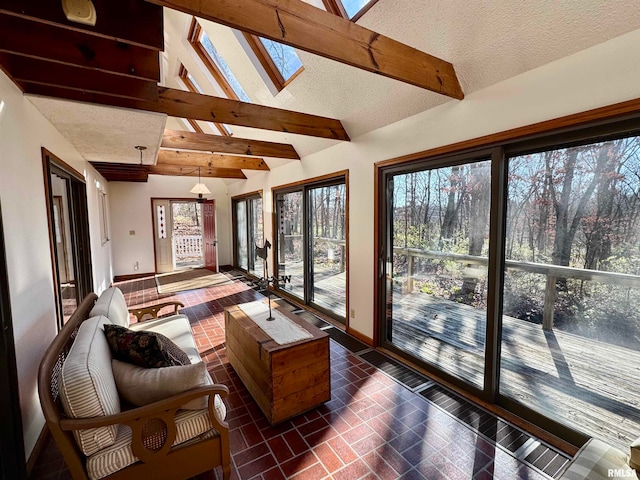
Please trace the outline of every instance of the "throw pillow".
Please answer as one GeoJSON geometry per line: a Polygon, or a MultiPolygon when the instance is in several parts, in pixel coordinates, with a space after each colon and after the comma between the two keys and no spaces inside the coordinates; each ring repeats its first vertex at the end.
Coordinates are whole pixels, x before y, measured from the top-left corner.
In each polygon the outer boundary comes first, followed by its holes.
{"type": "MultiPolygon", "coordinates": [[[[115,381],[119,394],[123,399],[136,406],[143,406],[167,398],[171,396],[197,387],[209,385],[213,383],[206,369],[206,365],[202,362],[179,366],[173,366],[161,368],[144,368],[114,359],[112,359],[112,368],[115,381]]],[[[200,397],[185,404],[182,408],[187,409],[202,409],[207,407],[207,397],[200,397]]]]}
{"type": "Polygon", "coordinates": [[[188,356],[177,345],[164,335],[150,331],[134,331],[118,325],[104,325],[104,330],[111,352],[116,359],[143,367],[150,368],[156,368],[191,364],[188,356]]]}

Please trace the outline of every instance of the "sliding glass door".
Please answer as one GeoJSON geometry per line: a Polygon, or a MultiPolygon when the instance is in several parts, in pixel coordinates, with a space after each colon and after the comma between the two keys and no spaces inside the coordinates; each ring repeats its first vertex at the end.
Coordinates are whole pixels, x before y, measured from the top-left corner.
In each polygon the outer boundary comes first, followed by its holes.
{"type": "Polygon", "coordinates": [[[298,186],[288,189],[275,192],[277,235],[275,248],[277,275],[280,280],[279,289],[303,303],[325,312],[343,322],[346,318],[347,291],[346,192],[345,176],[298,186]]]}
{"type": "Polygon", "coordinates": [[[467,163],[456,163],[435,168],[425,168],[414,171],[393,173],[387,176],[388,207],[387,278],[386,313],[384,338],[390,345],[479,388],[483,388],[487,307],[487,263],[491,181],[489,160],[483,159],[467,163]]]}
{"type": "Polygon", "coordinates": [[[634,371],[640,363],[640,133],[639,119],[495,146],[490,150],[380,167],[378,171],[379,190],[378,337],[381,345],[414,362],[451,383],[509,411],[577,445],[594,436],[625,449],[640,433],[640,381],[634,371]]]}
{"type": "Polygon", "coordinates": [[[258,277],[264,276],[264,269],[263,260],[256,256],[255,250],[256,246],[263,247],[263,225],[262,198],[261,194],[252,194],[244,197],[237,197],[232,200],[233,208],[234,258],[234,265],[238,268],[258,277]]]}

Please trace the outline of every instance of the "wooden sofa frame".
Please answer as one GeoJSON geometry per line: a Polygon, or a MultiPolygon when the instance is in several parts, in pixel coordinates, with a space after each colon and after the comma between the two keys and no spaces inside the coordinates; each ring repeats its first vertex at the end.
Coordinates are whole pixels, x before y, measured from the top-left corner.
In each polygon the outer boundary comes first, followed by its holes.
{"type": "MultiPolygon", "coordinates": [[[[85,464],[86,457],[79,448],[72,433],[75,430],[86,429],[118,424],[128,425],[132,431],[132,447],[134,455],[141,460],[104,478],[111,480],[137,480],[141,478],[174,480],[187,478],[212,470],[218,466],[222,466],[225,480],[229,479],[230,471],[229,428],[227,422],[219,420],[214,410],[214,393],[223,398],[228,395],[228,387],[218,384],[196,388],[143,407],[132,408],[115,415],[81,419],[68,418],[65,414],[58,395],[58,381],[64,363],[81,323],[86,320],[98,297],[92,292],[81,303],[48,348],[41,362],[38,375],[39,396],[46,423],[67,464],[74,479],[88,480],[85,464]],[[191,400],[208,395],[208,407],[210,420],[219,435],[204,435],[171,448],[176,434],[174,415],[180,407],[191,400]]],[[[149,311],[155,318],[158,310],[154,305],[149,311]]],[[[179,305],[175,305],[176,313],[179,305]]]]}

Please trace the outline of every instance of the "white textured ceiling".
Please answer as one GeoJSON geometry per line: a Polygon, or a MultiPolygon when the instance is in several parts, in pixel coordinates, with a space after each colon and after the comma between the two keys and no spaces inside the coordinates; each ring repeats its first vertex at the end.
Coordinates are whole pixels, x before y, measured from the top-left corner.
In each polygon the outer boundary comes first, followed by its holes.
{"type": "Polygon", "coordinates": [[[140,163],[140,152],[134,148],[138,145],[146,146],[147,150],[143,151],[143,164],[154,164],[159,146],[168,116],[163,114],[135,111],[125,109],[87,104],[29,95],[29,99],[35,106],[60,132],[68,140],[73,144],[86,160],[98,162],[133,163],[140,163]]]}
{"type": "MultiPolygon", "coordinates": [[[[640,28],[640,11],[636,0],[547,0],[525,1],[501,0],[447,0],[443,1],[411,0],[380,0],[357,22],[361,25],[453,63],[465,93],[470,93],[623,34],[640,28]]],[[[239,35],[227,27],[201,20],[203,27],[254,103],[341,119],[352,140],[365,133],[452,100],[446,97],[304,52],[298,52],[306,69],[282,91],[274,95],[267,85],[239,40],[239,35]]],[[[104,107],[77,106],[81,113],[73,115],[71,106],[53,100],[33,99],[34,103],[88,159],[124,161],[122,156],[131,146],[132,136],[148,133],[158,136],[143,142],[158,144],[161,132],[151,118],[161,123],[154,114],[120,113],[116,116],[93,114],[104,107]],[[135,115],[145,115],[143,121],[135,115]]],[[[221,95],[219,90],[186,40],[191,17],[165,8],[165,31],[166,51],[163,55],[163,84],[176,88],[184,88],[178,77],[178,64],[182,62],[208,94],[221,95]]],[[[292,143],[303,157],[333,145],[337,141],[231,126],[235,136],[288,143],[292,143]]],[[[272,169],[288,161],[267,159],[272,169]]],[[[177,120],[170,119],[168,126],[184,128],[177,120]]]]}

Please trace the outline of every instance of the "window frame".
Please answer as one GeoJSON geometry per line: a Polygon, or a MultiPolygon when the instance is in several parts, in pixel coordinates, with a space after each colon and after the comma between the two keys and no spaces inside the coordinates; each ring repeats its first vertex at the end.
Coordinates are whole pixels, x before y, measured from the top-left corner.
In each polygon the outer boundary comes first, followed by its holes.
{"type": "Polygon", "coordinates": [[[357,22],[372,6],[376,4],[378,0],[369,0],[351,19],[349,16],[341,0],[323,0],[323,3],[327,12],[329,12],[353,22],[357,22]]]}
{"type": "MultiPolygon", "coordinates": [[[[188,90],[194,93],[202,93],[196,86],[193,82],[190,77],[191,75],[184,65],[180,62],[178,75],[188,90]]],[[[233,132],[226,129],[224,125],[217,122],[210,122],[217,128],[221,135],[226,136],[233,136],[233,132]]],[[[194,119],[186,119],[189,123],[194,129],[198,133],[204,133],[201,127],[197,123],[194,119]]]]}
{"type": "Polygon", "coordinates": [[[261,64],[276,89],[280,92],[304,71],[304,64],[286,80],[284,78],[277,67],[275,63],[263,44],[257,36],[244,32],[242,32],[248,44],[261,64]]]}
{"type": "Polygon", "coordinates": [[[205,49],[200,40],[203,33],[205,33],[195,17],[192,17],[192,21],[190,27],[187,39],[190,44],[205,66],[214,78],[227,97],[234,100],[241,101],[231,85],[222,71],[220,70],[215,61],[205,49]]]}
{"type": "Polygon", "coordinates": [[[102,189],[98,189],[99,201],[99,210],[101,233],[101,241],[102,245],[110,241],[110,237],[108,217],[108,210],[107,193],[102,189]]]}
{"type": "Polygon", "coordinates": [[[255,251],[252,257],[250,249],[253,246],[249,237],[251,233],[254,233],[254,226],[251,222],[253,208],[251,205],[252,200],[260,199],[262,206],[261,212],[262,216],[262,242],[264,245],[265,231],[264,233],[265,219],[265,209],[263,191],[261,190],[235,196],[231,198],[232,212],[233,258],[233,266],[238,269],[246,273],[251,277],[261,278],[254,274],[255,268],[255,251]],[[237,204],[245,202],[246,212],[247,258],[247,270],[239,266],[238,251],[238,229],[237,204]]]}

